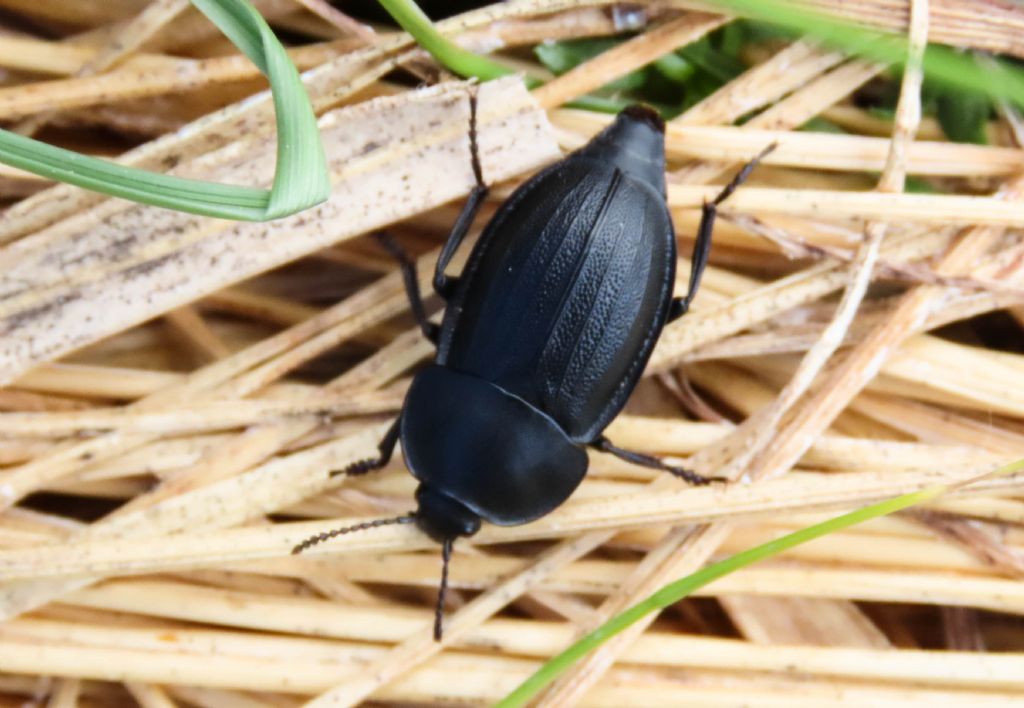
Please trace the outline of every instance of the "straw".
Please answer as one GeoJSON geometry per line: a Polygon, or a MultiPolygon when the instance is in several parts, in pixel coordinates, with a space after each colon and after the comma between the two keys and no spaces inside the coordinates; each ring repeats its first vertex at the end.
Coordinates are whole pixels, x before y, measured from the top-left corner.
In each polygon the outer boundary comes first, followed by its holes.
{"type": "MultiPolygon", "coordinates": [[[[550,82],[529,92],[517,75],[482,84],[453,79],[402,31],[365,23],[319,0],[263,0],[255,4],[289,46],[316,111],[332,172],[332,198],[320,208],[266,225],[243,225],[140,207],[4,171],[0,191],[8,206],[0,226],[0,495],[0,704],[268,707],[312,705],[492,705],[577,639],[670,580],[830,518],[897,495],[966,481],[1024,455],[1024,364],[1018,345],[1024,296],[1019,126],[1009,103],[987,117],[988,145],[951,142],[919,103],[923,42],[1024,57],[1024,12],[1014,4],[816,0],[800,3],[903,36],[913,49],[903,75],[796,35],[757,36],[738,53],[743,71],[667,122],[668,200],[678,236],[677,293],[685,287],[699,210],[744,162],[773,142],[778,147],[722,207],[702,288],[689,314],[666,327],[629,405],[604,432],[615,444],[734,482],[698,488],[595,451],[585,480],[564,505],[529,525],[485,528],[454,545],[443,643],[430,636],[442,554],[414,525],[378,527],[290,555],[295,543],[331,529],[409,512],[417,484],[398,454],[383,470],[356,478],[329,474],[370,455],[402,406],[411,378],[436,352],[414,324],[396,264],[369,234],[384,228],[410,253],[432,322],[446,316],[430,282],[438,250],[475,182],[469,153],[469,93],[479,92],[479,151],[492,193],[448,272],[457,274],[489,217],[524,179],[606,127],[612,116],[563,105],[589,94],[619,100],[601,86],[635,71],[657,74],[648,64],[700,39],[714,49],[737,28],[713,3],[513,0],[436,23],[441,37],[550,82]],[[622,40],[557,78],[529,50],[539,42],[611,37],[622,40]],[[891,116],[869,109],[877,88],[900,86],[891,116]],[[846,131],[816,133],[822,118],[846,131]]],[[[825,536],[714,581],[575,665],[540,705],[1011,706],[1024,688],[1024,507],[1019,476],[964,487],[903,513],[825,536]]],[[[174,2],[17,0],[5,6],[21,30],[0,42],[0,109],[50,142],[150,170],[241,184],[269,182],[275,153],[272,105],[253,67],[192,10],[174,2]]]]}

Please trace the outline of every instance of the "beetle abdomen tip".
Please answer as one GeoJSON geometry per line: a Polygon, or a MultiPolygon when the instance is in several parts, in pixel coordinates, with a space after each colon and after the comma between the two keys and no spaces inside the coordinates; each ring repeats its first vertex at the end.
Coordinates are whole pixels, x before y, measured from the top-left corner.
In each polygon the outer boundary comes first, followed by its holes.
{"type": "Polygon", "coordinates": [[[649,106],[642,104],[635,104],[623,109],[622,114],[646,123],[659,132],[664,133],[665,127],[664,121],[656,110],[649,106]]]}

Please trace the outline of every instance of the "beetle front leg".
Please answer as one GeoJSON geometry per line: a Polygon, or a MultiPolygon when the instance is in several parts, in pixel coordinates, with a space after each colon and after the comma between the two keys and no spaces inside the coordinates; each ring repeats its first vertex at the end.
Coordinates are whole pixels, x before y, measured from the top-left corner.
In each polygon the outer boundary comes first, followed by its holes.
{"type": "Polygon", "coordinates": [[[668,317],[669,322],[679,318],[687,312],[699,288],[702,275],[707,265],[712,243],[712,234],[717,213],[717,207],[728,198],[744,182],[763,159],[767,155],[777,147],[777,143],[772,143],[744,166],[711,202],[703,202],[702,213],[691,261],[691,268],[687,293],[682,297],[674,298],[671,304],[668,317]]]}
{"type": "Polygon", "coordinates": [[[446,301],[452,296],[459,278],[448,277],[444,272],[472,225],[489,192],[489,187],[484,183],[477,140],[477,96],[475,90],[469,94],[470,112],[469,136],[472,168],[476,184],[471,191],[465,205],[456,220],[439,256],[435,269],[433,284],[435,292],[446,301]]]}
{"type": "Polygon", "coordinates": [[[400,436],[400,424],[401,418],[399,417],[388,430],[378,446],[379,454],[376,458],[369,458],[357,461],[340,470],[333,470],[329,473],[331,477],[340,475],[357,476],[363,475],[375,470],[381,469],[387,465],[393,455],[395,448],[400,436]]]}
{"type": "Polygon", "coordinates": [[[479,185],[473,188],[463,209],[459,215],[448,238],[443,247],[436,264],[433,285],[435,292],[446,301],[450,299],[458,283],[458,278],[449,276],[443,273],[469,231],[476,216],[485,200],[489,190],[486,186],[479,185]]]}
{"type": "Polygon", "coordinates": [[[637,465],[667,472],[695,486],[701,486],[716,482],[724,482],[729,480],[719,477],[707,477],[691,470],[669,464],[657,457],[624,449],[612,444],[606,437],[602,436],[589,445],[600,451],[611,454],[623,460],[637,465]]]}

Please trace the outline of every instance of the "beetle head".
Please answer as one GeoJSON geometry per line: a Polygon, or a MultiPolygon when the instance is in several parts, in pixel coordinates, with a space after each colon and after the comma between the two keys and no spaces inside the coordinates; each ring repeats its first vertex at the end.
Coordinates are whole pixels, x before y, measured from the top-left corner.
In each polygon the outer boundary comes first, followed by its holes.
{"type": "Polygon", "coordinates": [[[481,520],[479,516],[464,505],[452,498],[437,491],[428,485],[420,484],[416,492],[418,509],[415,515],[416,525],[427,535],[439,543],[452,540],[457,537],[474,535],[481,528],[481,520]]]}

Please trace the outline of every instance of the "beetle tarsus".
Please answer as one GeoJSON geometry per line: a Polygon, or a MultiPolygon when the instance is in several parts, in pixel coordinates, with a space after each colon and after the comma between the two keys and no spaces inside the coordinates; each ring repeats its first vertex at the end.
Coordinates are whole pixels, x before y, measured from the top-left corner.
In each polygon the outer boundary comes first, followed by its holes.
{"type": "Polygon", "coordinates": [[[726,482],[724,478],[704,476],[694,471],[667,463],[657,457],[621,448],[610,442],[606,437],[602,436],[591,445],[596,449],[615,456],[630,463],[649,468],[667,472],[695,486],[703,486],[716,482],[726,482]]]}
{"type": "Polygon", "coordinates": [[[712,477],[706,476],[685,468],[665,464],[665,465],[657,467],[683,480],[693,486],[707,486],[714,483],[726,483],[728,480],[722,477],[712,477]]]}
{"type": "Polygon", "coordinates": [[[357,461],[340,470],[332,470],[330,476],[337,476],[343,474],[347,476],[360,476],[382,468],[388,463],[380,457],[368,458],[357,461]]]}
{"type": "Polygon", "coordinates": [[[381,469],[387,465],[392,456],[400,435],[400,417],[392,425],[385,434],[378,446],[379,453],[377,457],[363,459],[355,462],[342,469],[332,470],[328,475],[332,477],[340,475],[353,476],[361,476],[373,471],[381,469]]]}
{"type": "Polygon", "coordinates": [[[691,259],[691,270],[686,296],[673,298],[666,321],[671,322],[686,314],[699,288],[702,275],[707,266],[712,243],[712,234],[717,212],[717,207],[732,195],[739,186],[747,179],[763,158],[777,147],[777,143],[772,143],[746,164],[720,192],[711,202],[703,202],[702,214],[691,259]]]}
{"type": "Polygon", "coordinates": [[[730,197],[741,184],[748,179],[753,170],[759,165],[764,158],[778,147],[777,143],[773,142],[766,147],[740,169],[733,178],[713,200],[712,205],[717,206],[730,197]]]}

